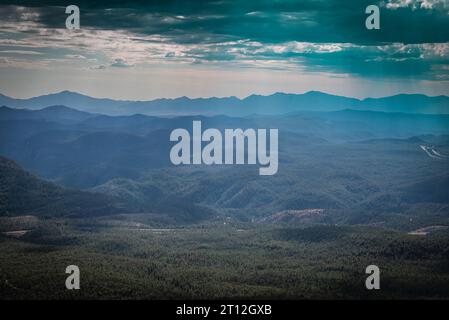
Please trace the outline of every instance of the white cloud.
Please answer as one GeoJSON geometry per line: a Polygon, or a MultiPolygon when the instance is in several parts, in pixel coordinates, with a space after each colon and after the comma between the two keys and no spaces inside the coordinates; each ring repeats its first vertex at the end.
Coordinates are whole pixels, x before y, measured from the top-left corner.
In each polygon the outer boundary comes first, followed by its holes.
{"type": "Polygon", "coordinates": [[[121,58],[116,58],[111,64],[110,66],[113,67],[124,68],[128,68],[133,66],[134,65],[130,64],[125,60],[121,58]]]}
{"type": "Polygon", "coordinates": [[[0,50],[0,54],[9,54],[26,55],[42,55],[42,53],[41,52],[26,50],[0,50]]]}
{"type": "Polygon", "coordinates": [[[441,8],[448,9],[449,4],[449,0],[389,0],[384,4],[387,8],[392,9],[396,9],[400,8],[409,7],[415,10],[416,9],[429,9],[429,10],[437,8],[441,8]]]}
{"type": "Polygon", "coordinates": [[[65,57],[69,59],[88,59],[84,56],[79,54],[66,54],[65,57]]]}

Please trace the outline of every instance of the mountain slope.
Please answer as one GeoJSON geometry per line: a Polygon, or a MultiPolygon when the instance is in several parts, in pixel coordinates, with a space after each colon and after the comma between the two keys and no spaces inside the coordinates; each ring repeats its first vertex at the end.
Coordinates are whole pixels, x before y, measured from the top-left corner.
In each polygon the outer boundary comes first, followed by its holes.
{"type": "Polygon", "coordinates": [[[143,212],[153,215],[153,211],[158,216],[164,217],[174,223],[188,223],[210,218],[216,213],[212,210],[174,197],[164,198],[157,188],[146,188],[145,193],[146,199],[137,204],[127,193],[121,190],[114,196],[93,192],[81,191],[63,188],[50,182],[39,179],[23,169],[13,161],[0,156],[0,216],[30,215],[60,217],[82,217],[128,213],[143,212]]]}
{"type": "Polygon", "coordinates": [[[60,187],[52,183],[40,179],[25,171],[14,162],[4,157],[0,156],[0,216],[9,215],[23,215],[28,214],[44,216],[65,216],[70,215],[81,216],[109,214],[123,212],[124,210],[118,201],[112,197],[99,194],[66,189],[60,187]]]}

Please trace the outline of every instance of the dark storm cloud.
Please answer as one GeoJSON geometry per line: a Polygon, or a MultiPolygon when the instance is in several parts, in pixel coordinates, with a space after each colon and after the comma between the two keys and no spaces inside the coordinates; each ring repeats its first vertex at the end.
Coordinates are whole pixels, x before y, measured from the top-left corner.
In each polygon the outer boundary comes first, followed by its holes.
{"type": "Polygon", "coordinates": [[[228,39],[249,39],[262,42],[275,43],[290,41],[321,42],[345,42],[369,44],[391,42],[416,43],[443,42],[449,41],[449,21],[448,8],[440,3],[432,9],[425,7],[407,7],[387,8],[384,2],[369,0],[331,0],[277,1],[269,0],[247,1],[200,1],[196,0],[170,1],[113,1],[2,1],[2,4],[11,4],[39,8],[41,15],[39,21],[50,27],[61,27],[64,23],[55,12],[64,12],[64,7],[70,4],[78,4],[82,13],[82,24],[87,27],[114,29],[124,29],[148,35],[154,34],[165,35],[178,42],[219,42],[228,39]],[[381,30],[375,31],[366,30],[364,22],[366,17],[365,10],[367,6],[377,2],[381,7],[381,30]],[[47,7],[60,7],[51,9],[47,7]]]}
{"type": "MultiPolygon", "coordinates": [[[[185,0],[180,1],[112,1],[3,1],[2,18],[7,21],[14,21],[19,25],[31,20],[50,29],[65,28],[65,7],[71,3],[80,6],[82,28],[125,31],[132,35],[135,43],[178,44],[182,47],[175,52],[162,52],[157,48],[148,50],[149,54],[156,52],[172,62],[180,58],[189,59],[192,63],[213,62],[277,60],[291,66],[297,65],[309,71],[321,71],[353,74],[371,77],[383,76],[412,77],[427,79],[448,79],[449,8],[444,0],[387,0],[383,1],[363,0],[295,0],[278,1],[270,0],[246,1],[216,0],[212,1],[185,0]],[[378,4],[381,9],[381,30],[367,30],[365,26],[365,8],[371,4],[378,4]],[[19,10],[17,6],[33,8],[29,11],[19,10]]],[[[127,67],[135,65],[119,59],[108,64],[113,67],[127,67]]],[[[21,33],[31,33],[40,31],[28,28],[21,33]]]]}

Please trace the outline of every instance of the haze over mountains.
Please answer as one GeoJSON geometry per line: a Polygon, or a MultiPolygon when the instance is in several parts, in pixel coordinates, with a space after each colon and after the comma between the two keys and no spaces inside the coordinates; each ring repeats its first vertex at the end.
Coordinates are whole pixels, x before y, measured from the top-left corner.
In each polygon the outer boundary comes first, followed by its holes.
{"type": "MultiPolygon", "coordinates": [[[[88,200],[92,192],[113,199],[110,209],[90,211],[86,209],[87,214],[111,214],[121,207],[122,213],[139,212],[161,216],[173,223],[196,221],[217,217],[231,217],[243,221],[263,219],[284,210],[318,210],[323,213],[311,220],[329,223],[379,223],[401,229],[413,229],[429,223],[443,223],[449,221],[449,161],[445,158],[435,159],[428,156],[420,146],[432,144],[441,155],[449,155],[449,115],[348,110],[328,111],[295,111],[283,114],[235,116],[223,115],[190,115],[165,117],[141,115],[114,116],[81,111],[61,105],[61,101],[53,101],[58,104],[38,110],[18,109],[4,106],[0,108],[0,154],[12,160],[33,174],[67,188],[80,190],[88,200]],[[172,144],[169,140],[170,131],[178,127],[191,130],[192,120],[201,120],[203,128],[279,128],[279,172],[273,177],[259,177],[256,166],[173,166],[169,160],[169,152],[172,144]]],[[[8,209],[8,214],[29,214],[45,211],[46,206],[39,206],[35,209],[24,207],[15,211],[8,209]]],[[[3,207],[21,208],[7,203],[16,203],[10,191],[1,197],[3,207]]],[[[59,214],[74,214],[73,203],[65,200],[59,214]]],[[[22,184],[24,191],[27,185],[34,189],[36,182],[22,184]]],[[[330,110],[341,108],[338,104],[328,104],[330,110]]],[[[73,198],[68,192],[63,197],[73,198]]]]}
{"type": "Polygon", "coordinates": [[[421,113],[430,114],[449,114],[449,97],[445,96],[431,97],[419,94],[402,94],[389,97],[377,98],[358,99],[332,95],[317,91],[313,91],[302,94],[296,94],[276,93],[268,96],[254,95],[241,99],[235,97],[219,98],[200,98],[192,99],[185,97],[173,99],[159,99],[148,101],[138,101],[103,99],[94,98],[70,91],[65,91],[57,93],[26,99],[15,99],[0,94],[0,105],[17,108],[40,109],[55,105],[61,105],[83,111],[111,115],[131,115],[135,114],[156,115],[169,115],[173,116],[186,115],[217,115],[242,116],[254,114],[271,115],[276,115],[300,111],[334,111],[346,109],[392,112],[421,113]]]}

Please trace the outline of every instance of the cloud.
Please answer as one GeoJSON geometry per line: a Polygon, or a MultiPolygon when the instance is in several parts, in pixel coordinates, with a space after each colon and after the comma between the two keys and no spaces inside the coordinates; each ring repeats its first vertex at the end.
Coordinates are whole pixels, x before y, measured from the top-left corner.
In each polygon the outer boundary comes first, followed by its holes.
{"type": "Polygon", "coordinates": [[[96,65],[98,66],[93,66],[89,67],[89,69],[94,70],[104,70],[108,68],[104,65],[96,65]]]}
{"type": "Polygon", "coordinates": [[[113,62],[107,65],[103,64],[99,65],[90,66],[89,69],[94,70],[104,70],[108,68],[108,67],[117,68],[130,68],[134,66],[134,65],[127,63],[124,59],[120,58],[117,58],[113,60],[113,62]]]}
{"type": "Polygon", "coordinates": [[[42,55],[42,53],[40,52],[28,50],[0,50],[0,54],[8,54],[17,55],[42,55]]]}
{"type": "MultiPolygon", "coordinates": [[[[161,36],[175,43],[216,43],[241,39],[249,39],[266,43],[278,43],[291,41],[324,43],[343,42],[359,44],[393,42],[420,43],[449,41],[449,17],[447,13],[447,0],[348,0],[343,2],[339,0],[294,0],[276,1],[268,0],[246,1],[229,0],[225,1],[207,0],[203,1],[186,0],[181,3],[174,1],[129,1],[125,4],[121,1],[96,2],[80,0],[76,3],[80,7],[82,27],[109,30],[127,30],[136,34],[151,36],[161,36]],[[381,10],[381,30],[376,32],[368,31],[364,26],[366,6],[376,3],[384,8],[398,10],[381,10]]],[[[67,3],[63,1],[2,1],[9,12],[1,16],[17,21],[27,21],[38,22],[48,28],[64,28],[66,15],[64,9],[67,3]]]]}
{"type": "Polygon", "coordinates": [[[66,54],[65,57],[69,59],[88,59],[84,56],[79,54],[66,54]]]}
{"type": "Polygon", "coordinates": [[[445,10],[449,9],[449,0],[390,0],[385,3],[386,8],[390,9],[407,8],[412,8],[413,10],[422,9],[430,10],[435,9],[440,9],[445,10]]]}
{"type": "Polygon", "coordinates": [[[68,61],[92,70],[176,64],[226,67],[262,68],[316,72],[328,72],[369,77],[415,77],[421,79],[441,79],[447,76],[449,32],[449,16],[445,10],[447,1],[437,0],[404,0],[376,1],[381,7],[381,31],[366,30],[364,23],[366,16],[363,9],[374,2],[370,0],[334,0],[274,1],[270,0],[250,1],[184,1],[181,6],[175,1],[130,1],[125,5],[119,1],[111,0],[106,6],[100,2],[78,1],[81,12],[81,30],[72,32],[65,29],[65,1],[19,1],[6,1],[4,6],[0,6],[0,15],[3,19],[0,28],[0,49],[13,52],[41,52],[40,59],[44,64],[53,58],[53,65],[66,65],[68,61]]]}
{"type": "Polygon", "coordinates": [[[122,68],[126,68],[133,67],[134,65],[127,63],[124,59],[120,58],[116,58],[110,65],[112,67],[122,68]]]}

